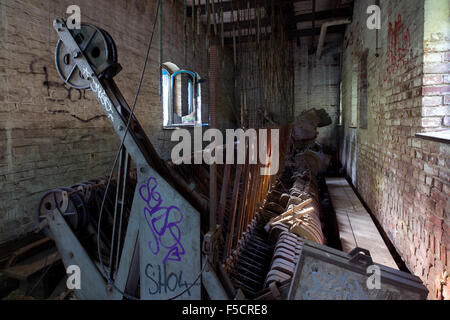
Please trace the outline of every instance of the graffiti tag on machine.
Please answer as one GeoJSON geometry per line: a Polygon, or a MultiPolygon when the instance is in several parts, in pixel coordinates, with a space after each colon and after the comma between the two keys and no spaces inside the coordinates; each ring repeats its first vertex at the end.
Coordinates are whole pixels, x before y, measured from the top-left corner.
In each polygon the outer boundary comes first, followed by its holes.
{"type": "Polygon", "coordinates": [[[183,216],[181,210],[175,206],[170,206],[166,207],[162,206],[163,199],[157,191],[158,183],[155,177],[150,177],[145,184],[143,184],[139,189],[140,198],[145,201],[146,205],[144,210],[144,214],[147,225],[151,232],[153,240],[148,241],[148,246],[150,250],[154,255],[158,255],[163,247],[167,252],[163,260],[164,265],[168,260],[175,261],[181,261],[182,256],[185,255],[185,250],[181,243],[181,233],[179,225],[183,220],[183,216]]]}
{"type": "MultiPolygon", "coordinates": [[[[112,104],[105,91],[97,80],[93,79],[92,80],[91,85],[91,89],[107,113],[108,118],[113,122],[114,122],[113,112],[112,108],[112,104]]],[[[86,79],[90,79],[90,74],[87,68],[86,67],[83,71],[83,75],[86,79]]]]}
{"type": "Polygon", "coordinates": [[[187,295],[192,296],[190,291],[191,287],[198,286],[198,283],[192,285],[192,283],[187,283],[183,278],[183,272],[179,270],[179,273],[172,272],[168,273],[165,264],[161,265],[157,265],[147,264],[145,271],[145,275],[151,282],[148,290],[150,295],[160,294],[177,291],[186,290],[187,295]]]}

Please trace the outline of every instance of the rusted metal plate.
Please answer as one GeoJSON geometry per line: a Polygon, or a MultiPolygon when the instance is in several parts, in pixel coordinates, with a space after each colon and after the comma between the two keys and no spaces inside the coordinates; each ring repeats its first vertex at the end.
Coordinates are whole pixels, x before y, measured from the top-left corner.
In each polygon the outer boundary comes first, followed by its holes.
{"type": "Polygon", "coordinates": [[[287,298],[295,300],[409,300],[426,299],[427,291],[418,277],[387,267],[375,264],[380,270],[380,289],[372,288],[368,285],[368,278],[374,274],[367,269],[369,265],[361,265],[350,261],[351,257],[346,253],[321,245],[305,240],[301,256],[295,272],[287,298]]]}

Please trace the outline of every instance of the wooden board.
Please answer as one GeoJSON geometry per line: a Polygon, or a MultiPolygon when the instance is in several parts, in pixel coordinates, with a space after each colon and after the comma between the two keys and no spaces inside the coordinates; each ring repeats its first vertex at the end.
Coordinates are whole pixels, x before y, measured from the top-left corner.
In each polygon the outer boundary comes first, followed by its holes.
{"type": "Polygon", "coordinates": [[[19,263],[18,264],[3,270],[2,269],[2,273],[7,276],[19,280],[26,280],[30,276],[39,271],[52,264],[60,259],[60,254],[54,249],[56,248],[51,248],[19,263]]]}
{"type": "Polygon", "coordinates": [[[343,251],[347,253],[356,247],[360,247],[369,250],[374,262],[396,269],[399,269],[385,243],[377,229],[371,217],[362,204],[347,181],[343,178],[327,178],[326,182],[330,196],[336,215],[343,251]]]}

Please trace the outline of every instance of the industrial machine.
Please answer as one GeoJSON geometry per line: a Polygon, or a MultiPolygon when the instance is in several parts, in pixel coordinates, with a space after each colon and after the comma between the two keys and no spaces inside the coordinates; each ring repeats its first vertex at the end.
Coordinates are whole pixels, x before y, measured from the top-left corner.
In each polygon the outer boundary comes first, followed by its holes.
{"type": "Polygon", "coordinates": [[[209,179],[208,170],[201,166],[187,168],[183,165],[171,167],[159,158],[147,136],[113,80],[121,68],[117,60],[117,51],[113,40],[107,32],[90,24],[83,24],[79,30],[70,30],[63,19],[55,19],[54,27],[60,38],[56,50],[56,66],[59,74],[66,84],[76,89],[90,89],[97,99],[123,145],[119,154],[117,172],[109,177],[83,182],[67,188],[59,188],[45,194],[39,206],[39,227],[55,241],[65,266],[78,265],[81,270],[81,288],[74,292],[79,299],[344,299],[422,299],[426,297],[426,290],[417,278],[405,273],[381,266],[381,289],[370,290],[366,285],[367,267],[373,264],[369,252],[359,248],[348,254],[327,247],[321,224],[321,213],[316,176],[323,161],[318,154],[308,150],[301,152],[289,152],[290,128],[281,128],[281,159],[287,159],[279,176],[261,175],[259,164],[225,165],[218,168],[218,198],[208,198],[208,189],[204,190],[198,182],[199,175],[209,179]]]}
{"type": "Polygon", "coordinates": [[[39,218],[45,220],[66,266],[75,265],[81,268],[81,289],[75,293],[80,299],[121,299],[125,297],[147,299],[169,299],[178,295],[184,299],[200,299],[200,284],[197,280],[201,270],[200,221],[199,212],[180,193],[183,187],[178,183],[173,187],[166,181],[175,179],[173,173],[157,155],[148,138],[112,79],[121,70],[117,60],[117,52],[115,44],[107,32],[89,24],[83,24],[79,30],[69,30],[63,19],[55,19],[54,26],[60,38],[56,51],[56,67],[61,77],[69,86],[79,89],[91,89],[123,144],[119,162],[119,168],[114,182],[76,185],[83,194],[91,193],[91,189],[100,194],[98,205],[94,210],[99,216],[84,213],[86,206],[78,193],[68,190],[57,190],[43,200],[39,218]],[[97,239],[98,254],[88,251],[76,233],[92,238],[92,233],[97,239]],[[105,225],[108,221],[111,226],[109,241],[105,241],[105,225]],[[129,174],[131,161],[135,168],[136,181],[132,181],[129,174]],[[135,185],[131,200],[127,187],[131,185],[135,185]],[[115,191],[112,197],[110,193],[114,183],[115,191]],[[108,209],[111,214],[106,217],[108,209]]]}

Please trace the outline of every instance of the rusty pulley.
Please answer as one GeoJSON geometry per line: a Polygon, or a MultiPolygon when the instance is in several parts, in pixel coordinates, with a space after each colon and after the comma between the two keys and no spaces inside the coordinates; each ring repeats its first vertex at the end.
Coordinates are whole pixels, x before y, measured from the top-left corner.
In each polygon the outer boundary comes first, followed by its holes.
{"type": "Polygon", "coordinates": [[[76,89],[89,89],[90,83],[83,74],[82,70],[79,69],[76,63],[76,59],[84,55],[90,63],[95,73],[99,75],[105,72],[108,68],[117,63],[117,50],[114,42],[109,34],[104,30],[89,24],[81,24],[81,28],[73,30],[71,32],[80,50],[75,50],[74,52],[70,52],[61,40],[58,41],[55,54],[55,60],[57,71],[66,84],[76,89]]]}
{"type": "MultiPolygon", "coordinates": [[[[44,219],[48,219],[53,213],[58,212],[64,217],[74,231],[77,232],[83,228],[87,221],[87,214],[83,198],[74,189],[68,188],[62,188],[58,189],[55,189],[48,192],[41,198],[38,209],[38,223],[42,222],[44,219]]],[[[42,230],[46,236],[52,238],[52,235],[47,226],[42,230]]]]}

